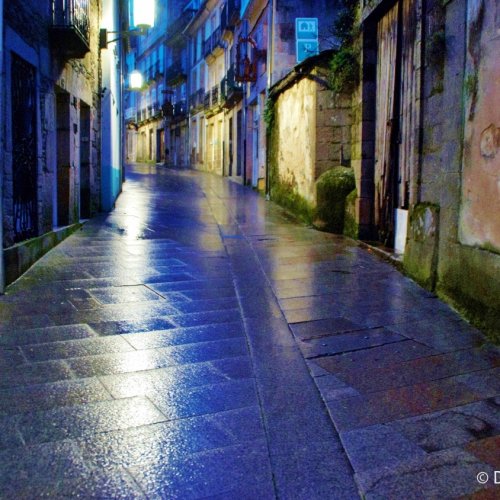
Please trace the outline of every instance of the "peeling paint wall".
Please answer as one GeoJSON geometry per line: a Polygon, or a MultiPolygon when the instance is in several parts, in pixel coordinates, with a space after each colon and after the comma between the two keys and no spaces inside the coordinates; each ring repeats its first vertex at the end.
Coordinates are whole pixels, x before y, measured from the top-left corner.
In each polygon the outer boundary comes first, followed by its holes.
{"type": "Polygon", "coordinates": [[[419,204],[412,207],[410,228],[405,266],[408,273],[421,283],[432,288],[498,341],[500,320],[500,256],[497,252],[498,238],[500,227],[498,182],[500,170],[492,125],[498,127],[500,94],[498,88],[500,63],[497,57],[499,46],[494,34],[498,29],[498,7],[493,0],[470,2],[455,0],[444,5],[434,0],[427,5],[427,46],[431,46],[432,36],[442,23],[445,35],[445,44],[439,61],[433,60],[427,51],[423,91],[423,133],[422,138],[419,204]],[[426,226],[421,216],[433,210],[432,224],[426,226]],[[420,231],[424,226],[433,228],[431,232],[420,231]],[[436,110],[450,110],[445,113],[436,113],[436,110]]]}
{"type": "MultiPolygon", "coordinates": [[[[404,270],[417,281],[451,303],[498,342],[500,338],[500,174],[500,61],[500,3],[496,0],[427,0],[424,5],[421,52],[422,64],[422,87],[417,97],[422,100],[421,125],[418,143],[418,163],[410,176],[415,188],[410,199],[407,243],[404,258],[404,270]]],[[[374,158],[373,138],[376,118],[374,106],[377,94],[374,75],[376,66],[376,30],[379,19],[394,3],[389,0],[378,0],[364,6],[362,33],[362,83],[353,96],[352,165],[355,172],[358,195],[356,209],[356,221],[359,225],[359,236],[368,239],[373,236],[374,158]]]]}
{"type": "Polygon", "coordinates": [[[467,22],[467,56],[465,82],[465,120],[462,188],[462,200],[460,216],[460,240],[463,244],[482,246],[500,252],[500,225],[499,221],[500,207],[500,64],[498,59],[500,52],[500,6],[496,0],[482,0],[468,3],[467,22]]]}
{"type": "Polygon", "coordinates": [[[350,98],[334,94],[327,88],[325,70],[320,67],[308,69],[309,73],[281,92],[276,100],[275,107],[276,122],[278,129],[276,134],[279,138],[276,149],[273,153],[277,167],[277,172],[280,183],[296,193],[313,206],[316,206],[316,180],[326,171],[339,165],[350,166],[350,148],[352,115],[350,98]]]}
{"type": "Polygon", "coordinates": [[[315,167],[316,163],[316,107],[317,93],[316,89],[317,83],[304,78],[280,95],[275,106],[280,140],[277,155],[278,174],[280,182],[288,186],[312,204],[315,203],[314,183],[316,179],[315,167]]]}

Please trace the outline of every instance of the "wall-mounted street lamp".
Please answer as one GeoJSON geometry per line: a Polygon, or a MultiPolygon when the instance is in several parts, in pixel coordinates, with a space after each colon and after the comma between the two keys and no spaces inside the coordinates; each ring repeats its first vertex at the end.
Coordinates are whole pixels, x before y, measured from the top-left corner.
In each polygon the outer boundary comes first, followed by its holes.
{"type": "Polygon", "coordinates": [[[147,35],[147,30],[154,26],[155,12],[155,4],[156,0],[133,0],[133,18],[135,29],[122,31],[109,31],[105,28],[100,29],[99,38],[99,45],[100,49],[107,49],[108,44],[115,42],[122,38],[127,38],[131,36],[147,35]],[[112,40],[108,40],[108,34],[113,34],[117,36],[112,40]]]}
{"type": "Polygon", "coordinates": [[[142,74],[137,70],[133,70],[129,75],[129,86],[128,90],[137,91],[141,90],[143,88],[144,80],[142,74]]]}
{"type": "Polygon", "coordinates": [[[133,0],[133,19],[135,27],[140,30],[144,31],[154,26],[155,14],[155,4],[156,0],[133,0]]]}

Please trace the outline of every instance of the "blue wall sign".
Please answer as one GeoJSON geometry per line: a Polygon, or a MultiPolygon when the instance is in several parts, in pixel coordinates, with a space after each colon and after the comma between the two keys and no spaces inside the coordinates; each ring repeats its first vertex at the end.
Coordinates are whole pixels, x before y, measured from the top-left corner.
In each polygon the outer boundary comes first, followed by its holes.
{"type": "Polygon", "coordinates": [[[304,39],[309,40],[316,40],[318,37],[318,18],[296,18],[296,40],[302,40],[304,39]]]}
{"type": "Polygon", "coordinates": [[[317,40],[297,40],[296,44],[297,50],[297,62],[299,63],[311,56],[319,54],[319,44],[317,40]]]}
{"type": "Polygon", "coordinates": [[[319,54],[318,29],[318,18],[296,18],[296,51],[297,63],[299,63],[311,56],[319,54]]]}

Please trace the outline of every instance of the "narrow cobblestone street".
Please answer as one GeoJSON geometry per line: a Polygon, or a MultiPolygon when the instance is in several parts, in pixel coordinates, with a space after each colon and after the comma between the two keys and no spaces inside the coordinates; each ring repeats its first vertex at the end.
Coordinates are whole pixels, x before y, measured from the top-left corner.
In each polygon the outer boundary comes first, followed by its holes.
{"type": "Polygon", "coordinates": [[[494,471],[500,469],[500,353],[448,306],[352,240],[307,228],[291,220],[283,210],[250,190],[226,179],[196,172],[141,165],[130,167],[114,212],[94,218],[38,262],[0,298],[0,498],[70,497],[125,498],[311,499],[448,498],[483,492],[485,498],[495,498],[494,471]],[[490,476],[485,485],[477,482],[480,471],[490,476]]]}

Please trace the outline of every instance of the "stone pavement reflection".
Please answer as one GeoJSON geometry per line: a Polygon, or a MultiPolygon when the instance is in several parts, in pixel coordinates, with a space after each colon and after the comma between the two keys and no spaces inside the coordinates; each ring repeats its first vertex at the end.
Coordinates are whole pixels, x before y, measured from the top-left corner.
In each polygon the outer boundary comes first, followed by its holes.
{"type": "Polygon", "coordinates": [[[247,189],[221,178],[205,174],[144,166],[130,167],[123,192],[113,213],[97,217],[43,258],[0,299],[0,498],[76,496],[107,498],[360,498],[419,498],[498,494],[493,485],[493,470],[500,470],[500,401],[499,352],[447,306],[352,241],[297,225],[279,208],[247,189]],[[475,478],[482,471],[491,479],[483,486],[475,478]]]}

